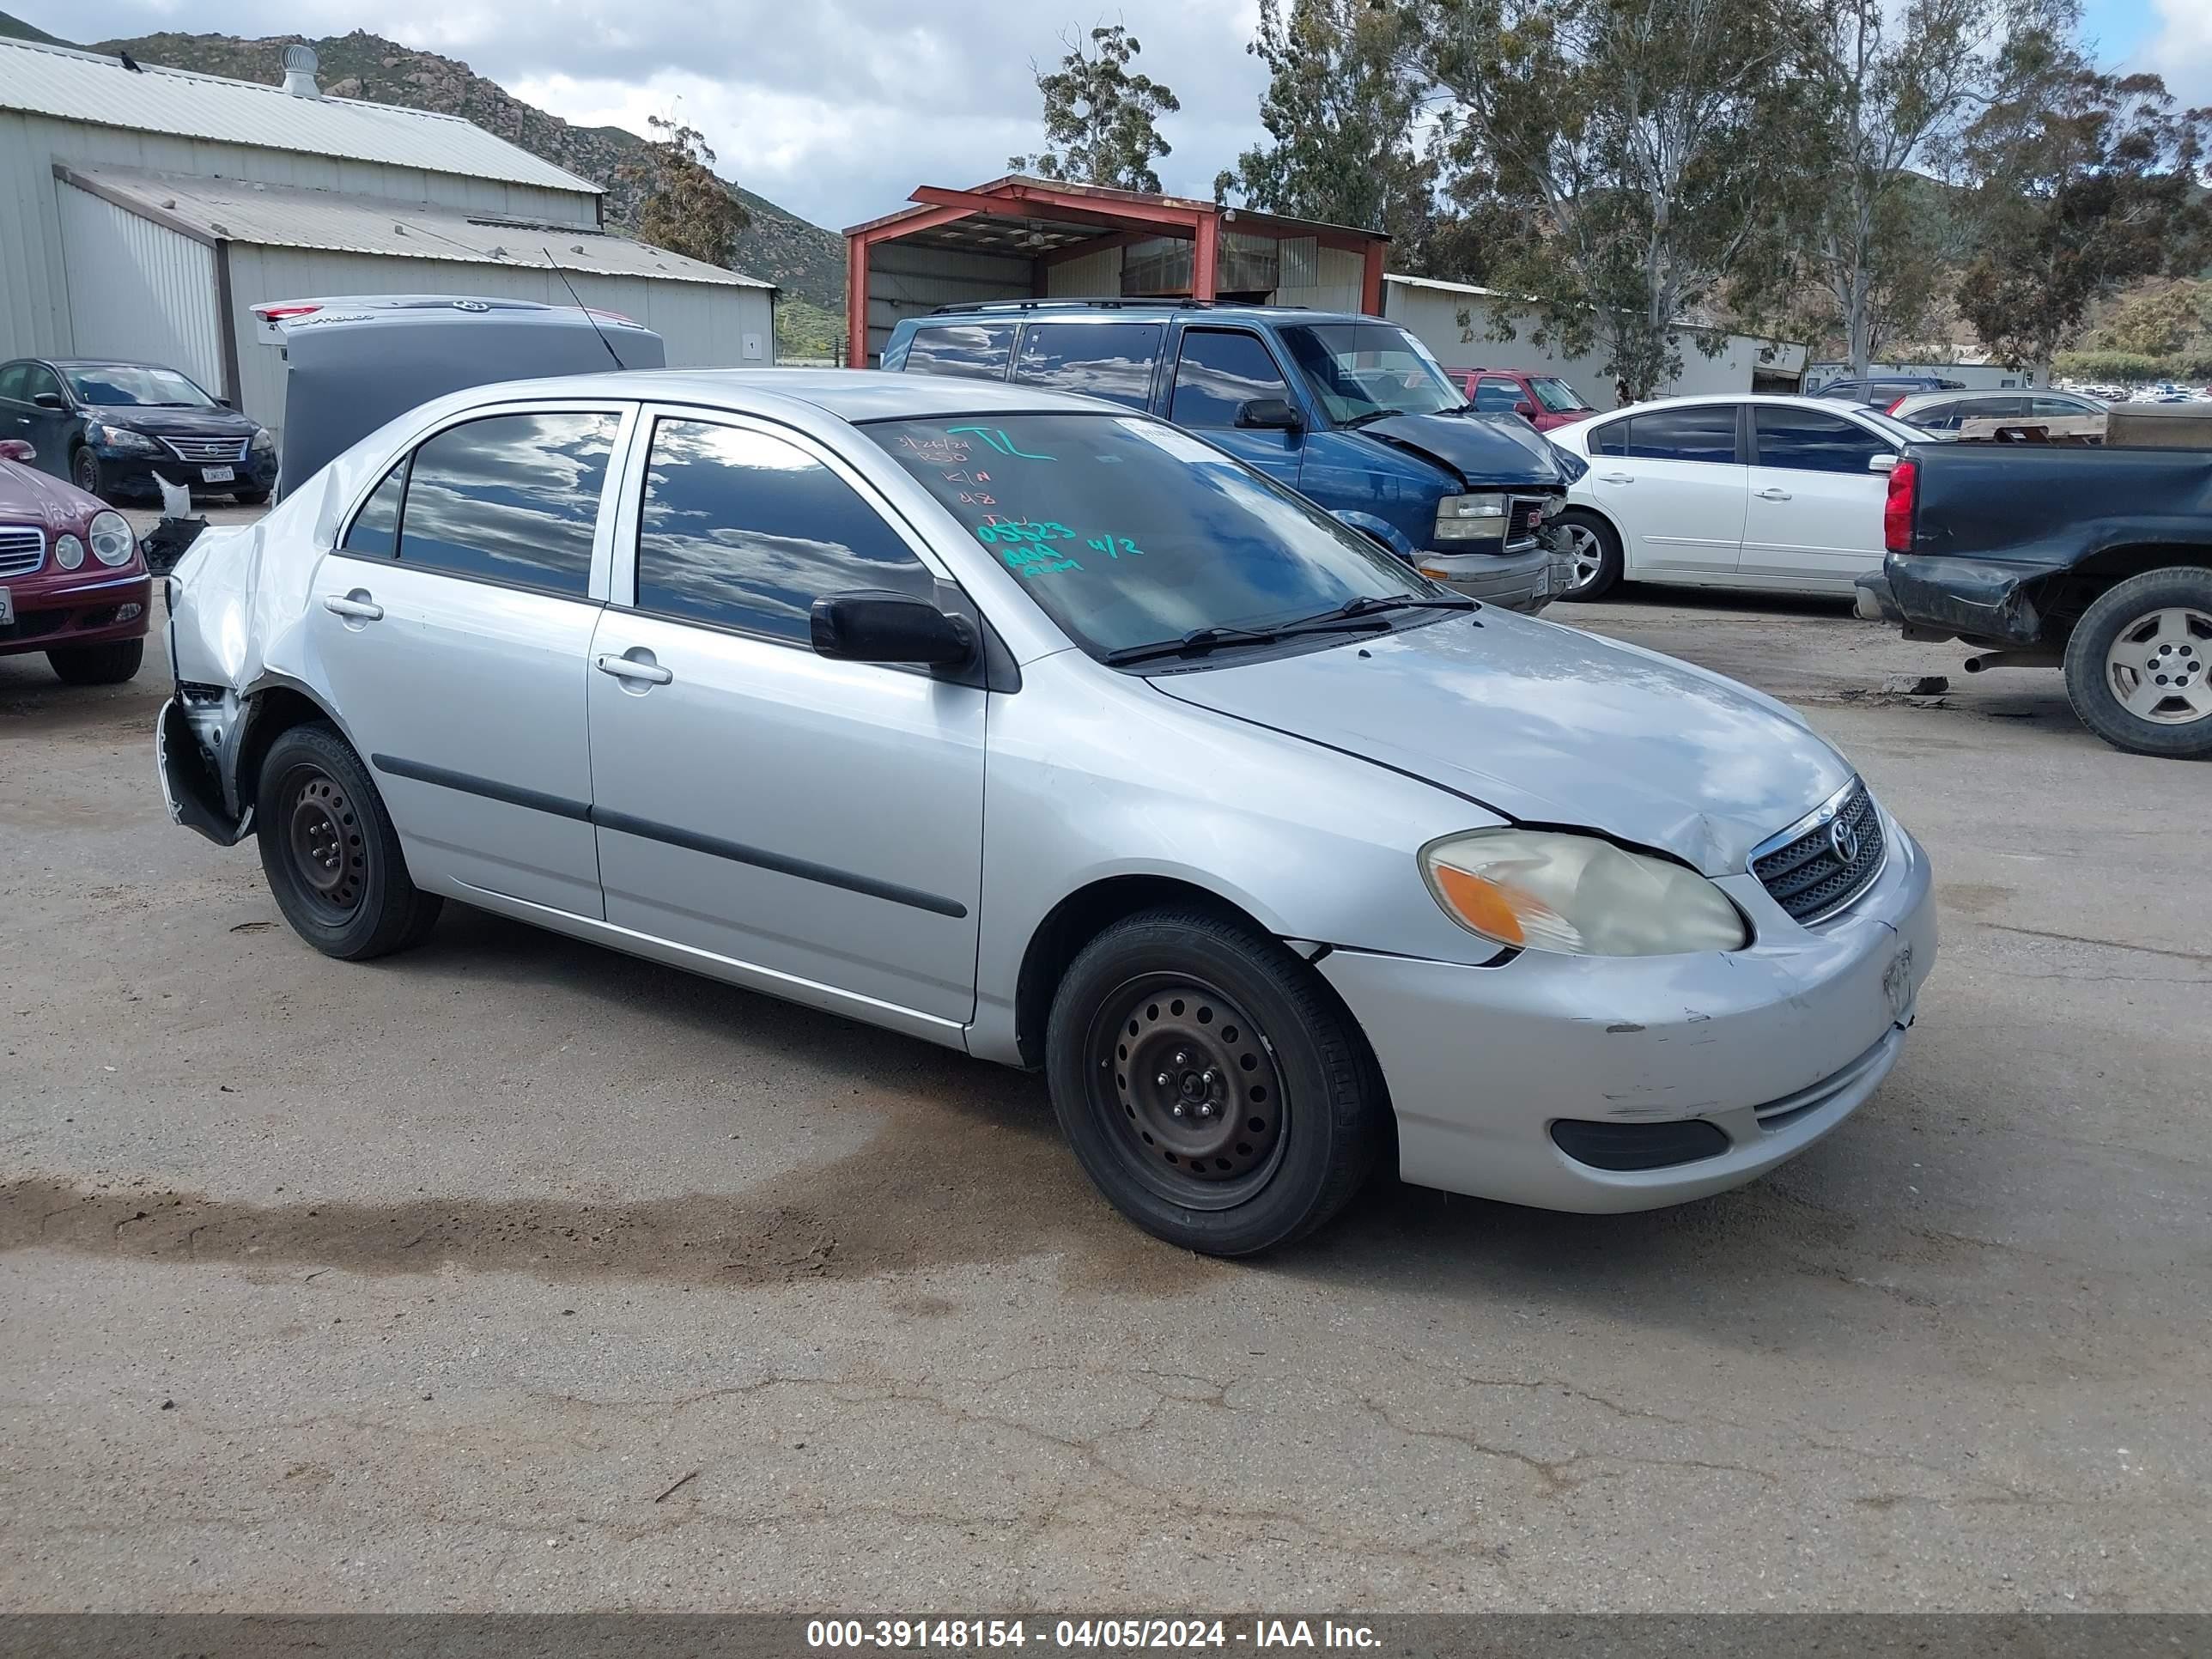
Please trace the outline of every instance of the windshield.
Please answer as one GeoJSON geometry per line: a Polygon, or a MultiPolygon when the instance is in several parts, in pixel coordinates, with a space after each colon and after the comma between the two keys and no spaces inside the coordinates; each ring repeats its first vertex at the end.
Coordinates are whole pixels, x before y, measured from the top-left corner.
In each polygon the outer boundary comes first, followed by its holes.
{"type": "Polygon", "coordinates": [[[1553,413],[1573,412],[1592,408],[1565,380],[1554,376],[1528,376],[1528,383],[1538,401],[1547,411],[1553,413]]]}
{"type": "Polygon", "coordinates": [[[214,400],[182,374],[167,368],[133,365],[104,365],[67,368],[63,372],[78,403],[95,406],[170,406],[214,407],[214,400]]]}
{"type": "Polygon", "coordinates": [[[1301,325],[1280,329],[1280,335],[1310,389],[1336,424],[1390,414],[1423,414],[1457,410],[1467,404],[1466,396],[1453,385],[1424,345],[1396,325],[1377,321],[1301,325]]]}
{"type": "Polygon", "coordinates": [[[1264,629],[1331,612],[1355,599],[1434,599],[1442,592],[1389,552],[1273,482],[1179,429],[1145,417],[1081,414],[1034,414],[870,423],[862,428],[1007,568],[1060,629],[1095,654],[1181,639],[1198,629],[1264,629]]]}

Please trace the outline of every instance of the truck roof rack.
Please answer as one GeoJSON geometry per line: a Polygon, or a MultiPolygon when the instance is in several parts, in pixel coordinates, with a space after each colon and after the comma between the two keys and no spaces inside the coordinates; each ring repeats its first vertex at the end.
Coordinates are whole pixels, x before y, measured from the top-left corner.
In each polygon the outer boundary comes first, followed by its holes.
{"type": "Polygon", "coordinates": [[[932,308],[931,315],[988,313],[1024,312],[1060,309],[1118,309],[1125,307],[1202,309],[1231,307],[1240,309],[1306,310],[1310,307],[1291,305],[1257,306],[1245,302],[1188,299],[1038,299],[944,303],[932,308]]]}

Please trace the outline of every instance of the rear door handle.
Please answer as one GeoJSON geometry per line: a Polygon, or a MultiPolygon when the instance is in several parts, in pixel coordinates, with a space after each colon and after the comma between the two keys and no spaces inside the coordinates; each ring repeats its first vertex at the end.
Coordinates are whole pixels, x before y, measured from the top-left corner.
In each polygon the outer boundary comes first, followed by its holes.
{"type": "Polygon", "coordinates": [[[1759,499],[1771,501],[1785,501],[1792,499],[1791,493],[1777,488],[1771,487],[1756,493],[1759,499]]]}
{"type": "Polygon", "coordinates": [[[1616,484],[1629,484],[1636,481],[1633,476],[1616,472],[1599,476],[1601,482],[1616,484]]]}
{"type": "Polygon", "coordinates": [[[382,607],[369,600],[365,595],[359,596],[327,594],[323,602],[326,610],[342,617],[364,622],[380,620],[385,614],[382,607]]]}
{"type": "Polygon", "coordinates": [[[599,671],[622,680],[656,685],[670,684],[674,678],[672,672],[650,660],[640,661],[627,657],[604,655],[598,658],[596,665],[599,671]]]}

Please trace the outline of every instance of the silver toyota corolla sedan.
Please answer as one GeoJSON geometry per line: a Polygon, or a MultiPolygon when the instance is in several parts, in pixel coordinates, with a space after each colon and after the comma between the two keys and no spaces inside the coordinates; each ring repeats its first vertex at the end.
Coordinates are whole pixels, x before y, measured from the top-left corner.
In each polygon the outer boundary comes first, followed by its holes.
{"type": "Polygon", "coordinates": [[[1389,1147],[1407,1182],[1529,1205],[1598,1212],[1656,1206],[1729,1188],[1806,1148],[1866,1101],[1894,1063],[1936,945],[1928,858],[1828,744],[1776,702],[1692,665],[1454,596],[1295,495],[1186,433],[1115,406],[997,384],[863,372],[631,373],[477,388],[427,404],[361,441],[253,528],[204,535],[173,579],[173,697],[160,716],[159,763],[173,817],[226,845],[254,833],[276,902],[316,949],[360,960],[420,941],[446,897],[1013,1065],[1041,1068],[1075,1156],[1125,1215],[1179,1246],[1231,1255],[1282,1243],[1326,1221],[1389,1147]]]}

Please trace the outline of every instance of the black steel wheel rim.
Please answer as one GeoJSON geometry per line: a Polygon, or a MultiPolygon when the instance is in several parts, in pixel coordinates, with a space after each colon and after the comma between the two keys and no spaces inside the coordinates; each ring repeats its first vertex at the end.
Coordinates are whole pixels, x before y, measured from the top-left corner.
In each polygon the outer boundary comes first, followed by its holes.
{"type": "Polygon", "coordinates": [[[1146,1186],[1172,1201],[1192,1209],[1224,1210],[1245,1201],[1266,1185],[1282,1159],[1287,1139],[1289,1105],[1274,1051],[1245,1008],[1215,986],[1188,974],[1156,974],[1127,981],[1103,1000],[1089,1030],[1087,1046],[1090,1099],[1115,1154],[1146,1186]]]}
{"type": "Polygon", "coordinates": [[[74,483],[88,493],[95,492],[99,477],[97,460],[87,451],[80,450],[76,459],[74,483]]]}
{"type": "Polygon", "coordinates": [[[299,767],[288,773],[283,791],[285,845],[301,894],[319,919],[333,924],[341,924],[358,912],[366,897],[368,874],[368,846],[359,812],[341,783],[317,767],[299,767]]]}

